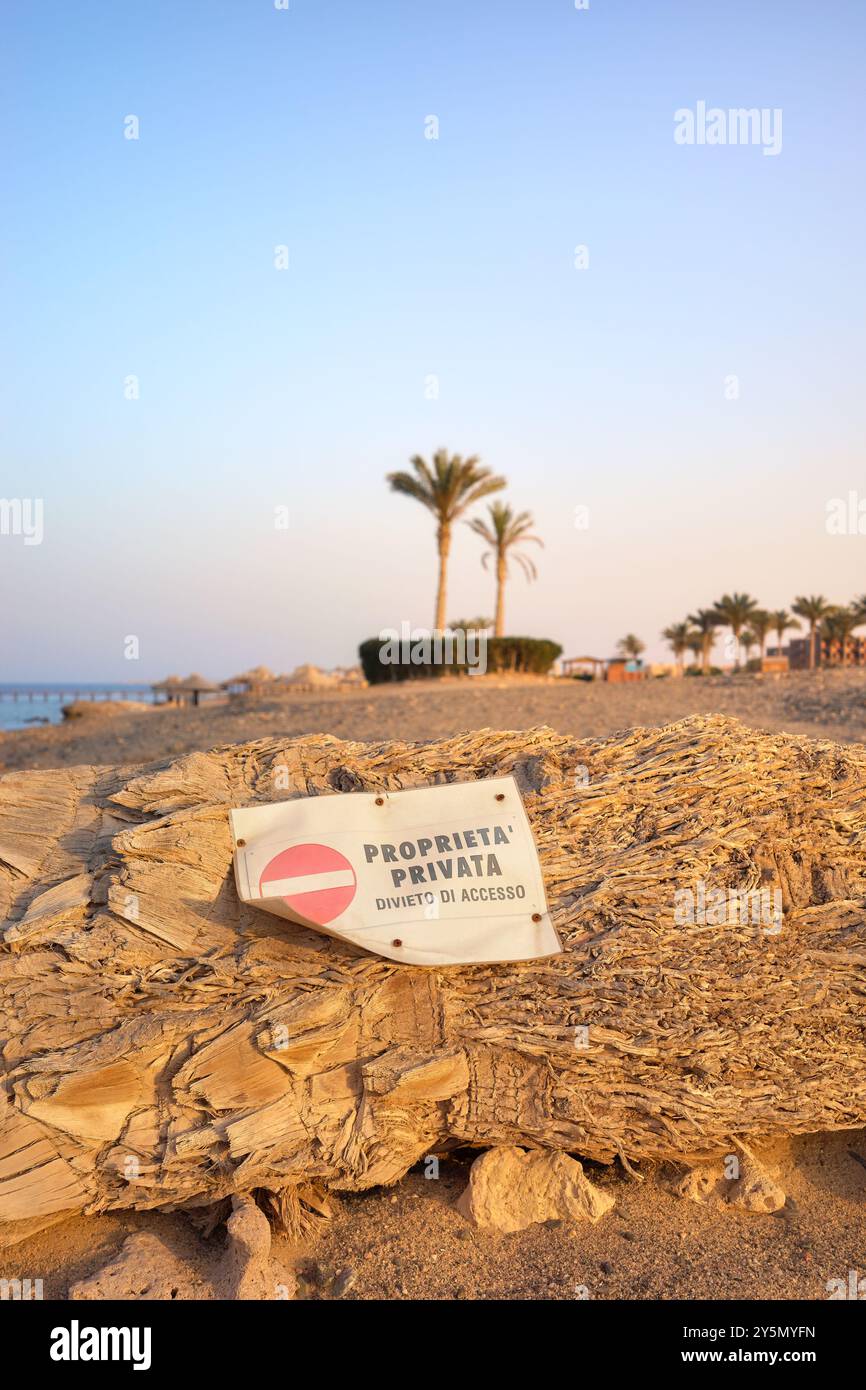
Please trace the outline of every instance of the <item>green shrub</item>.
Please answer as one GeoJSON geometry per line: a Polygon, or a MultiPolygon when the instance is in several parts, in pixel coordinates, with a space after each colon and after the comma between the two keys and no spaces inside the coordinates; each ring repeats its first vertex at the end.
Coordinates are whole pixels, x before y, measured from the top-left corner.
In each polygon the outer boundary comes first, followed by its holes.
{"type": "MultiPolygon", "coordinates": [[[[487,637],[486,642],[487,673],[547,674],[562,651],[562,646],[550,640],[527,637],[487,637]]],[[[465,662],[383,662],[379,656],[385,641],[377,637],[362,642],[359,647],[359,655],[365,678],[370,684],[466,674],[473,668],[465,662]]]]}

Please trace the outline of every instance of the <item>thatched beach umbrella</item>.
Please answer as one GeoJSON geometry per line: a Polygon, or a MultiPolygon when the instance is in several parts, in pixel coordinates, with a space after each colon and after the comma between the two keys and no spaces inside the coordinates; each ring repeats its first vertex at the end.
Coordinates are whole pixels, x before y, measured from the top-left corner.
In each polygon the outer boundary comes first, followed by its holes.
{"type": "Polygon", "coordinates": [[[220,683],[220,688],[225,689],[239,688],[248,692],[258,685],[272,683],[276,678],[273,672],[264,665],[259,665],[244,672],[234,676],[220,683]]]}
{"type": "Polygon", "coordinates": [[[217,692],[220,688],[215,683],[202,676],[200,673],[194,672],[176,684],[175,689],[185,694],[191,694],[193,705],[199,705],[201,693],[210,693],[217,692]]]}
{"type": "Polygon", "coordinates": [[[178,688],[181,683],[179,675],[173,674],[166,677],[163,681],[152,684],[151,689],[155,695],[161,694],[165,696],[166,702],[173,702],[178,696],[178,688]]]}

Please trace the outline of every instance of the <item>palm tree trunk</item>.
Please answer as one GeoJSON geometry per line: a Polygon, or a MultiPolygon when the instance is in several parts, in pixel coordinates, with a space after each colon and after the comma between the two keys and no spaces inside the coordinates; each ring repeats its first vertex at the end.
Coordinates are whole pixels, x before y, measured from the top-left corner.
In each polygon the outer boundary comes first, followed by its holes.
{"type": "Polygon", "coordinates": [[[504,594],[506,578],[506,563],[504,557],[500,557],[497,561],[497,588],[494,634],[498,638],[504,636],[504,594]]]}
{"type": "Polygon", "coordinates": [[[711,638],[710,634],[705,634],[702,643],[702,671],[704,675],[708,674],[710,646],[711,646],[711,638]]]}
{"type": "Polygon", "coordinates": [[[181,759],[160,766],[22,772],[0,780],[4,856],[14,846],[16,902],[38,905],[7,924],[0,960],[0,1017],[8,1046],[0,1118],[0,1244],[62,1212],[197,1207],[257,1188],[288,1194],[297,1183],[326,1183],[348,1192],[394,1183],[425,1154],[462,1146],[545,1146],[603,1161],[725,1156],[735,1133],[743,1142],[866,1125],[866,1035],[853,1025],[862,1008],[864,931],[851,902],[862,876],[864,745],[827,745],[756,733],[722,718],[591,740],[593,775],[608,805],[633,805],[641,830],[624,845],[619,815],[587,815],[586,790],[575,781],[573,741],[546,729],[532,735],[480,732],[437,743],[372,745],[311,736],[289,744],[288,795],[339,786],[425,786],[447,767],[461,780],[515,774],[530,793],[526,803],[553,914],[565,937],[563,955],[550,960],[439,969],[393,964],[336,940],[316,952],[298,928],[250,940],[271,919],[235,897],[227,809],[238,801],[274,802],[288,755],[280,736],[200,755],[193,779],[181,759]],[[761,929],[684,928],[675,924],[667,886],[683,880],[681,827],[654,814],[660,804],[692,813],[702,828],[696,866],[717,865],[720,882],[742,882],[742,845],[785,895],[785,951],[768,950],[761,929]],[[794,766],[800,746],[832,748],[840,779],[801,780],[794,766]],[[706,1085],[700,1100],[683,1060],[697,1054],[724,1084],[706,1085]],[[560,1019],[591,1019],[590,1053],[575,1047],[560,1019]],[[680,979],[700,972],[702,984],[682,1010],[680,979]],[[603,952],[584,926],[608,923],[603,952]],[[129,1152],[136,1154],[135,1176],[121,1176],[129,1152]],[[771,844],[760,829],[772,817],[778,822],[771,844]],[[777,818],[779,787],[792,814],[777,818]]]}
{"type": "Polygon", "coordinates": [[[810,624],[810,641],[809,664],[809,669],[814,671],[816,657],[815,646],[816,624],[813,620],[810,624]]]}
{"type": "Polygon", "coordinates": [[[444,525],[439,528],[438,535],[439,570],[436,609],[435,629],[440,632],[446,628],[447,589],[447,568],[451,545],[451,535],[450,526],[444,525]]]}

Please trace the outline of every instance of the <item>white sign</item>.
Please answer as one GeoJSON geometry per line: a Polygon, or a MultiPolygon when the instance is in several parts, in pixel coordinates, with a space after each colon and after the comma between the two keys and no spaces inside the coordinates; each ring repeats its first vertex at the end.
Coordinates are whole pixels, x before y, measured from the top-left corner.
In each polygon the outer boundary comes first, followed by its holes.
{"type": "Polygon", "coordinates": [[[559,954],[562,948],[548,912],[539,862],[528,819],[513,776],[392,793],[351,793],[311,797],[230,812],[237,890],[243,902],[402,962],[420,965],[516,961],[559,954]]]}

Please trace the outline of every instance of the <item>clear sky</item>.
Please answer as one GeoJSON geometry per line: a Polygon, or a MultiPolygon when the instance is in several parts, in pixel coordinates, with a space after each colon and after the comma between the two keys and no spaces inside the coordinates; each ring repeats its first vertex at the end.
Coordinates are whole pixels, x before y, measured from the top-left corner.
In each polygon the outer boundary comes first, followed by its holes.
{"type": "MultiPolygon", "coordinates": [[[[2,497],[44,499],[43,543],[0,535],[4,612],[2,679],[148,679],[194,667],[217,679],[251,664],[351,663],[359,640],[389,625],[431,623],[436,572],[432,522],[419,506],[388,491],[383,475],[443,443],[508,475],[510,501],[533,512],[544,544],[535,585],[516,572],[507,595],[507,627],[603,656],[631,629],[661,657],[660,628],[736,587],[775,609],[810,591],[843,603],[866,590],[866,536],[826,534],[827,501],[866,489],[864,462],[864,168],[866,7],[861,0],[594,0],[582,11],[570,0],[291,0],[287,12],[268,0],[4,0],[0,35],[3,210],[2,497]],[[707,106],[782,109],[782,149],[676,144],[674,111],[707,106]],[[127,636],[139,638],[140,660],[123,658],[127,636]],[[575,246],[588,247],[589,268],[575,269],[575,246]],[[290,268],[275,268],[275,247],[286,245],[290,268]],[[575,508],[588,507],[589,528],[575,528],[575,508]],[[439,119],[439,139],[424,138],[429,115],[439,119]],[[288,507],[288,529],[275,527],[275,508],[288,507]],[[427,377],[438,377],[439,399],[427,399],[427,377]]],[[[480,567],[481,542],[461,526],[452,553],[449,618],[493,611],[492,578],[480,567]]]]}

